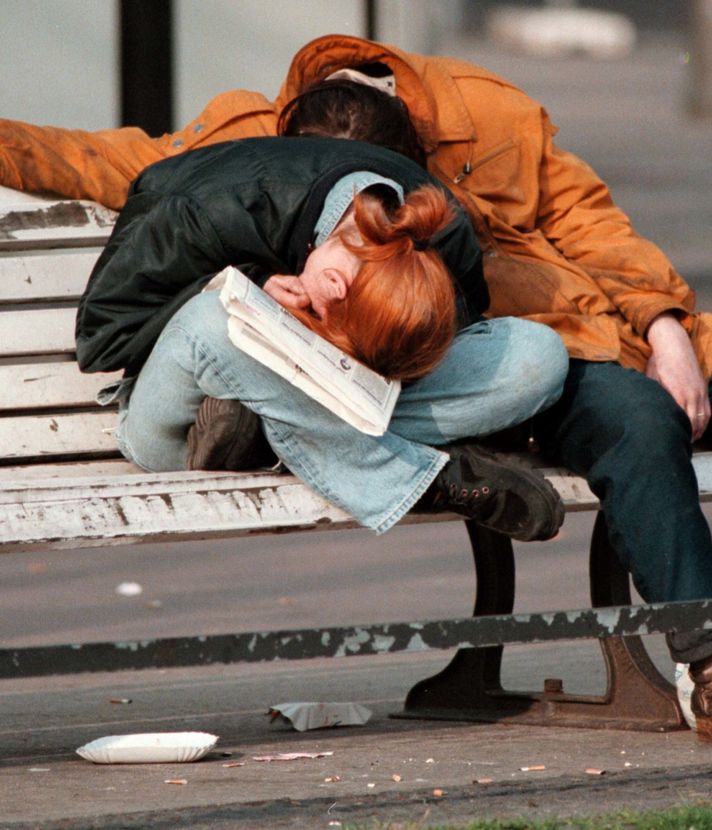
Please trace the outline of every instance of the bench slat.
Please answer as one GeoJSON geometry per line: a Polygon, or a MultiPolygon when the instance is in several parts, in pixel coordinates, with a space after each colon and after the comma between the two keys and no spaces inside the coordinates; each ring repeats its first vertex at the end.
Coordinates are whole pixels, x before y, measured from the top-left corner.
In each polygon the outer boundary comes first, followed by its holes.
{"type": "Polygon", "coordinates": [[[0,389],[4,391],[0,397],[0,412],[18,409],[47,409],[72,406],[90,406],[95,404],[97,391],[105,384],[120,377],[122,373],[81,374],[75,362],[58,363],[21,364],[0,366],[0,389]]]}
{"type": "Polygon", "coordinates": [[[25,481],[54,480],[70,478],[74,479],[80,477],[96,479],[107,477],[145,474],[145,471],[122,458],[94,461],[68,462],[59,462],[48,464],[41,464],[9,466],[0,466],[0,488],[6,488],[20,480],[25,481]]]}
{"type": "Polygon", "coordinates": [[[76,310],[71,308],[24,310],[0,312],[0,327],[2,334],[0,341],[0,356],[13,357],[28,355],[59,354],[73,354],[75,349],[75,339],[74,334],[76,310]]]}
{"type": "MultiPolygon", "coordinates": [[[[35,479],[20,472],[0,489],[0,550],[7,551],[30,549],[50,543],[53,549],[146,541],[227,536],[312,527],[353,527],[354,523],[348,515],[324,501],[292,476],[270,473],[211,473],[198,471],[167,473],[148,473],[134,469],[132,475],[78,475],[69,482],[62,478],[35,479]]],[[[541,469],[542,473],[561,490],[568,510],[583,506],[568,499],[585,497],[585,482],[561,469],[541,469]],[[566,491],[565,482],[573,482],[574,488],[566,491]]],[[[697,453],[693,461],[701,483],[702,501],[712,499],[712,453],[697,453]]],[[[431,516],[408,516],[405,521],[447,521],[457,517],[449,513],[431,516]]]]}
{"type": "Polygon", "coordinates": [[[17,302],[25,302],[34,300],[77,299],[83,292],[92,269],[99,255],[99,249],[84,251],[63,251],[50,254],[32,255],[0,256],[0,303],[17,302]]]}
{"type": "Polygon", "coordinates": [[[206,538],[321,526],[330,527],[354,527],[354,522],[347,514],[326,502],[292,476],[267,473],[260,475],[196,473],[153,474],[107,479],[104,483],[78,478],[69,486],[62,482],[37,482],[33,489],[11,486],[0,494],[0,548],[3,552],[31,549],[51,542],[53,549],[173,539],[206,538]]]}
{"type": "Polygon", "coordinates": [[[112,411],[102,411],[93,413],[70,414],[20,417],[8,417],[0,419],[0,459],[11,459],[34,458],[41,456],[78,454],[89,454],[98,452],[117,451],[116,443],[113,435],[102,430],[114,428],[116,421],[116,413],[112,411]]]}

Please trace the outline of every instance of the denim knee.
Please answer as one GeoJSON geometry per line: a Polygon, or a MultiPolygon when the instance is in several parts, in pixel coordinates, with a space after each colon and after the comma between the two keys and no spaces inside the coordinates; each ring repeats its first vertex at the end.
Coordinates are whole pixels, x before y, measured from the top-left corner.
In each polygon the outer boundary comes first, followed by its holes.
{"type": "Polygon", "coordinates": [[[159,340],[170,335],[171,330],[177,327],[188,334],[191,340],[208,344],[212,341],[221,344],[226,340],[227,332],[228,316],[220,300],[218,291],[207,291],[199,294],[191,298],[181,306],[167,324],[163,331],[159,340]]]}
{"type": "Polygon", "coordinates": [[[569,356],[561,338],[554,330],[547,326],[536,322],[514,318],[498,318],[496,322],[507,323],[511,340],[517,346],[513,349],[508,371],[508,381],[523,401],[522,396],[531,395],[530,415],[549,407],[557,401],[562,393],[569,369],[569,356]]]}
{"type": "Polygon", "coordinates": [[[520,320],[519,323],[525,323],[529,328],[530,347],[534,355],[538,357],[537,366],[538,380],[545,396],[545,402],[542,408],[550,406],[558,400],[562,393],[569,367],[569,356],[561,337],[550,327],[529,321],[520,320]]]}
{"type": "Polygon", "coordinates": [[[656,408],[641,406],[626,413],[626,441],[635,455],[645,463],[646,461],[659,473],[658,459],[665,459],[683,447],[685,456],[691,456],[691,424],[685,412],[667,394],[659,397],[656,408]]]}

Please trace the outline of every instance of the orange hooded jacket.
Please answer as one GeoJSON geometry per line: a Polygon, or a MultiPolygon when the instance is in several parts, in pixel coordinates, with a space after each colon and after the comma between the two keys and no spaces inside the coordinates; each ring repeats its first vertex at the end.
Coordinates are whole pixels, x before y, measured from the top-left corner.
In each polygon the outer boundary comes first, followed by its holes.
{"type": "Polygon", "coordinates": [[[343,35],[327,35],[309,43],[297,53],[274,104],[258,93],[238,89],[215,97],[200,116],[180,131],[154,140],[135,127],[91,132],[0,121],[0,183],[11,188],[95,200],[117,210],[123,205],[129,183],[147,164],[186,150],[225,140],[275,134],[277,115],[285,103],[308,85],[343,67],[379,60],[394,71],[397,92],[407,105],[429,155],[429,170],[449,186],[466,207],[485,253],[485,271],[491,291],[491,316],[514,315],[544,322],[559,332],[572,356],[595,361],[613,360],[643,372],[651,352],[644,335],[655,316],[673,310],[687,329],[706,377],[712,376],[712,315],[693,313],[695,295],[656,246],[636,234],[625,214],[614,205],[606,186],[584,162],[552,143],[556,131],[541,106],[505,80],[480,67],[452,59],[409,54],[393,47],[343,35]]]}

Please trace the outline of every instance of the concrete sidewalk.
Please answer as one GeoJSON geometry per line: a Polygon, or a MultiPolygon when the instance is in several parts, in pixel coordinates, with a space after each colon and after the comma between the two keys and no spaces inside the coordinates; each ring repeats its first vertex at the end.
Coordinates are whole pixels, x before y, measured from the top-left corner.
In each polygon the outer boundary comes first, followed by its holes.
{"type": "MultiPolygon", "coordinates": [[[[5,726],[0,734],[0,828],[194,828],[329,827],[371,821],[462,822],[480,817],[593,815],[625,808],[663,808],[712,798],[712,745],[701,744],[689,730],[665,734],[400,720],[387,717],[399,709],[408,686],[445,665],[447,654],[429,654],[97,675],[3,682],[0,697],[5,726]],[[77,746],[101,736],[149,731],[206,731],[221,736],[217,746],[204,760],[188,764],[94,765],[74,754],[77,746]],[[297,700],[358,700],[375,713],[368,725],[299,733],[266,717],[268,705],[297,700]],[[256,756],[287,752],[325,753],[322,757],[268,762],[254,760],[256,756]],[[111,703],[111,698],[124,698],[132,703],[111,703]]],[[[563,667],[581,660],[580,646],[545,647],[534,659],[563,667]]],[[[514,688],[526,688],[527,664],[522,666],[514,688]]]]}

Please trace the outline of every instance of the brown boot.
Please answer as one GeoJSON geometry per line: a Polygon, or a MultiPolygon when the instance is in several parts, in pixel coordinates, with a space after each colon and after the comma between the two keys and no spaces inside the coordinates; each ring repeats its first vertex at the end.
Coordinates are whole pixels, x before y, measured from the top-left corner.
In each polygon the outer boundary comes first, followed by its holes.
{"type": "Polygon", "coordinates": [[[194,425],[189,430],[187,437],[188,457],[187,461],[188,469],[217,470],[231,470],[236,471],[274,465],[277,459],[266,440],[262,431],[259,417],[237,400],[223,400],[206,397],[199,408],[194,425]]]}
{"type": "Polygon", "coordinates": [[[690,703],[692,711],[696,719],[697,732],[700,739],[706,741],[712,741],[712,656],[690,664],[689,671],[690,676],[694,683],[690,703]]]}

